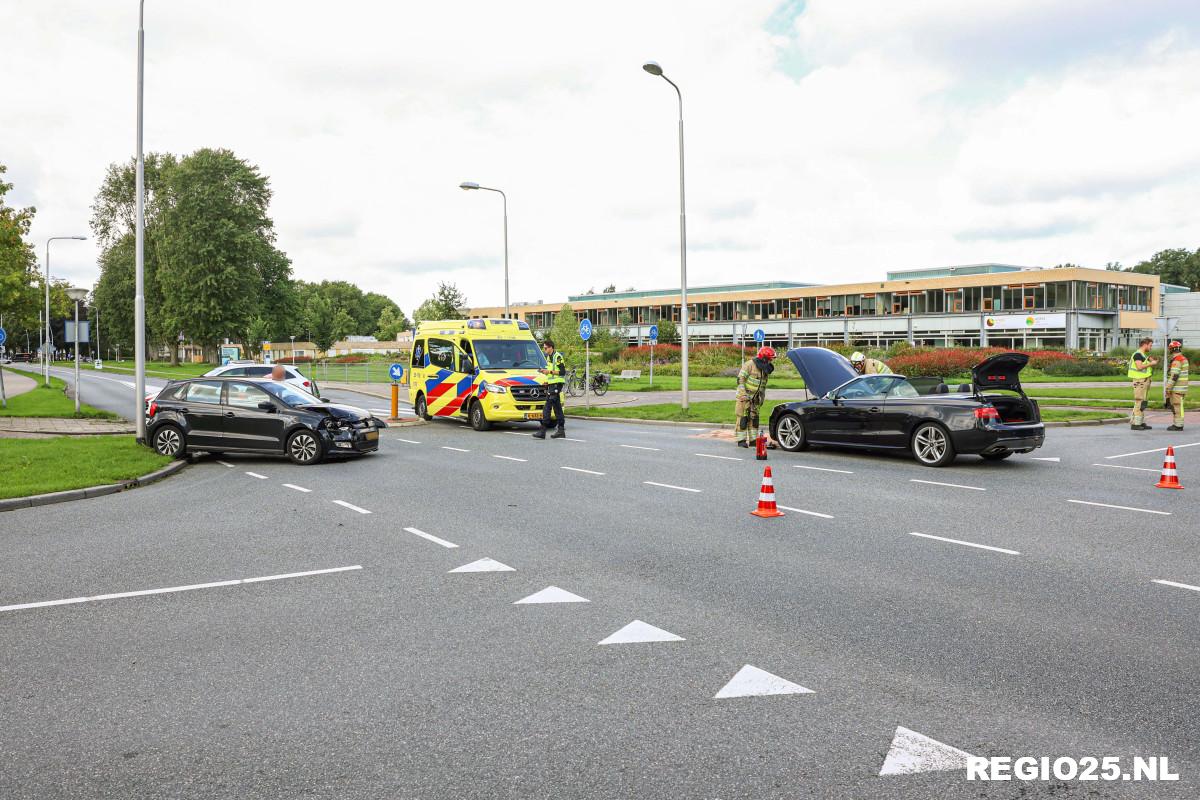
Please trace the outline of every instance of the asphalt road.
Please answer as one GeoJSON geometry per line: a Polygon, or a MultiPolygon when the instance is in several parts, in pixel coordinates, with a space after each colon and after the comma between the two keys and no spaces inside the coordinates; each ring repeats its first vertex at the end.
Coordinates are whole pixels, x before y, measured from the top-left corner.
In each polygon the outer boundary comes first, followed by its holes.
{"type": "Polygon", "coordinates": [[[753,518],[764,466],[708,431],[590,421],[570,423],[567,441],[536,441],[518,427],[477,433],[456,422],[388,429],[375,456],[305,468],[263,457],[205,458],[168,481],[125,494],[0,514],[0,797],[629,798],[1195,797],[1200,789],[1200,638],[1200,566],[1194,554],[1200,514],[1190,492],[1154,489],[1166,444],[1175,444],[1185,487],[1200,479],[1200,437],[1106,427],[1051,430],[1043,450],[998,464],[964,456],[951,468],[931,470],[904,458],[818,451],[770,454],[782,519],[753,518]],[[971,782],[952,751],[905,737],[889,756],[898,727],[977,756],[1103,756],[1167,756],[1178,782],[971,782]],[[791,683],[787,695],[714,697],[748,664],[791,683]],[[682,640],[599,644],[637,619],[682,640]],[[548,604],[515,602],[554,586],[589,601],[548,604]],[[487,557],[513,570],[450,573],[487,557]],[[881,775],[897,763],[953,769],[881,775]],[[95,595],[164,589],[168,592],[99,599],[95,595]],[[79,603],[12,608],[67,598],[79,603]]]}

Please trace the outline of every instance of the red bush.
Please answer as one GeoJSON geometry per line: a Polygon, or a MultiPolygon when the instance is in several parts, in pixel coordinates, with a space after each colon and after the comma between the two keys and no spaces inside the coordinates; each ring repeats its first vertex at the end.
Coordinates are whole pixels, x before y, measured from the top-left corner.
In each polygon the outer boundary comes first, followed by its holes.
{"type": "MultiPolygon", "coordinates": [[[[972,367],[991,356],[1009,351],[1003,348],[920,348],[906,352],[887,361],[890,368],[897,373],[911,376],[926,375],[944,377],[969,373],[972,367]]],[[[1051,363],[1070,361],[1076,361],[1075,357],[1065,352],[1041,350],[1026,352],[1030,356],[1029,367],[1040,369],[1051,363]]]]}

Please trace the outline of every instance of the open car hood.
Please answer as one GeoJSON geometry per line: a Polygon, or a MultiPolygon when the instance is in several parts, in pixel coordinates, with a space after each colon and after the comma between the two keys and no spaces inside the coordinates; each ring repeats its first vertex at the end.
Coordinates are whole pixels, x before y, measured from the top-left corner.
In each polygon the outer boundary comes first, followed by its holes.
{"type": "Polygon", "coordinates": [[[786,354],[802,377],[809,392],[818,397],[823,396],[830,391],[859,376],[857,372],[846,357],[829,349],[817,347],[803,347],[790,350],[786,354]]]}
{"type": "Polygon", "coordinates": [[[989,389],[1006,389],[1016,391],[1021,391],[1019,373],[1028,364],[1029,358],[1027,354],[1016,352],[1006,352],[991,357],[976,365],[972,370],[973,383],[978,390],[989,389]]]}

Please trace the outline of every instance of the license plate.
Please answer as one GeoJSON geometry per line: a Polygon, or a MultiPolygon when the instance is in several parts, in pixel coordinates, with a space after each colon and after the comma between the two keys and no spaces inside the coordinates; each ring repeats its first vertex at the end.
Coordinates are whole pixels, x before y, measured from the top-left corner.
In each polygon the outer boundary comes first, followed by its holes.
{"type": "Polygon", "coordinates": [[[525,414],[525,419],[530,420],[540,420],[543,418],[543,414],[540,412],[531,412],[525,414]]]}
{"type": "Polygon", "coordinates": [[[378,436],[378,431],[373,430],[365,433],[364,438],[369,441],[373,440],[377,440],[378,436]]]}

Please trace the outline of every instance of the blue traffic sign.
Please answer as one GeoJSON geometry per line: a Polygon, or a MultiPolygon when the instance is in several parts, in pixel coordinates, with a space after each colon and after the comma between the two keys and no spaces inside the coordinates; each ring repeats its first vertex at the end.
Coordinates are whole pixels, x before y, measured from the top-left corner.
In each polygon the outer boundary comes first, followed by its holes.
{"type": "Polygon", "coordinates": [[[765,339],[765,332],[760,328],[755,330],[754,335],[754,339],[758,344],[762,344],[765,339]]]}
{"type": "Polygon", "coordinates": [[[592,334],[592,323],[587,318],[580,321],[579,330],[579,334],[581,338],[585,342],[589,340],[592,334]]]}
{"type": "Polygon", "coordinates": [[[657,325],[651,325],[648,336],[649,340],[657,340],[659,333],[657,325]]]}
{"type": "Polygon", "coordinates": [[[0,345],[3,345],[6,340],[6,331],[2,328],[0,328],[0,345]]]}
{"type": "Polygon", "coordinates": [[[402,379],[404,372],[404,368],[402,364],[398,363],[392,363],[389,368],[389,376],[394,381],[398,381],[402,379]]]}

